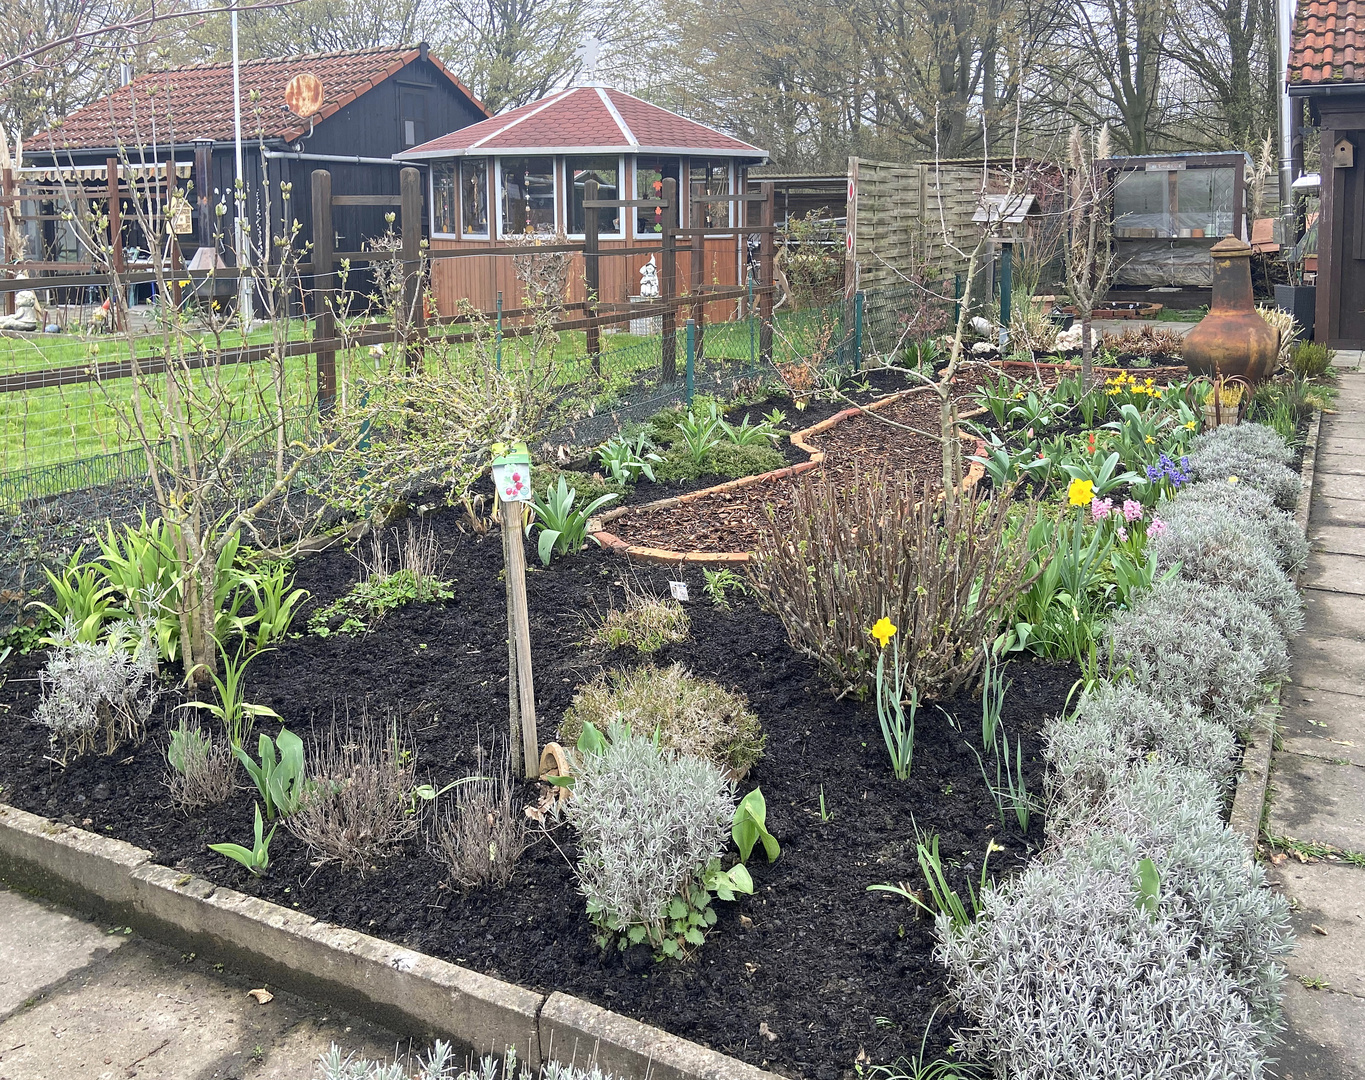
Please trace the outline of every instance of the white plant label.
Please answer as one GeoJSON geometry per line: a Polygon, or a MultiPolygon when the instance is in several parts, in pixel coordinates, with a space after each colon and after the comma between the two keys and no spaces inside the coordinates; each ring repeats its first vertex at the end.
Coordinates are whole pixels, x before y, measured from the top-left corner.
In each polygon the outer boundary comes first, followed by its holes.
{"type": "Polygon", "coordinates": [[[688,601],[689,597],[687,583],[680,581],[670,581],[669,585],[671,596],[674,600],[681,602],[688,601]]]}

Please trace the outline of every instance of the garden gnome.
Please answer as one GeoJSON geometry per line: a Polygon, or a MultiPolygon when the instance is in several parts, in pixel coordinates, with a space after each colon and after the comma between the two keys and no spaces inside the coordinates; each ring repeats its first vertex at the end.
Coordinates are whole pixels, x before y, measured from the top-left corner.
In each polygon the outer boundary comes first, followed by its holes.
{"type": "Polygon", "coordinates": [[[644,297],[659,297],[659,282],[655,256],[651,255],[648,262],[640,271],[641,282],[639,296],[644,297]]]}
{"type": "Polygon", "coordinates": [[[24,290],[17,293],[15,297],[16,309],[14,315],[0,315],[0,330],[12,331],[35,332],[42,328],[40,310],[35,291],[24,290]]]}

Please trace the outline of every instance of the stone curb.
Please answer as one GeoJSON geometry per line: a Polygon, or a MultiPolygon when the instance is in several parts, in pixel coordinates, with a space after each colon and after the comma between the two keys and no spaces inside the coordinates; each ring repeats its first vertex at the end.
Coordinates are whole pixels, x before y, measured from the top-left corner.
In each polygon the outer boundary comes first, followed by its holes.
{"type": "Polygon", "coordinates": [[[340,1006],[407,1036],[450,1038],[466,1053],[501,1055],[511,1046],[534,1072],[546,1061],[593,1060],[623,1080],[781,1080],[775,1074],[569,995],[533,991],[313,917],[154,863],[150,851],[0,804],[0,877],[9,885],[85,910],[206,958],[218,959],[281,987],[340,1006]]]}
{"type": "MultiPolygon", "coordinates": [[[[750,560],[748,552],[681,552],[633,544],[605,528],[607,524],[633,512],[677,508],[706,497],[792,477],[817,468],[827,456],[810,444],[808,439],[832,428],[840,422],[864,412],[874,412],[908,396],[929,390],[930,386],[924,385],[897,392],[866,406],[853,406],[792,435],[791,443],[810,456],[809,460],[769,472],[741,478],[686,494],[635,506],[617,507],[588,522],[588,531],[602,548],[621,555],[635,563],[674,566],[694,565],[709,566],[742,566],[750,560]]],[[[972,490],[984,474],[984,466],[974,461],[964,477],[959,491],[964,494],[972,490]]],[[[975,409],[959,416],[959,421],[983,414],[986,409],[975,409]]],[[[985,443],[978,438],[976,442],[976,455],[985,454],[985,443]]],[[[963,433],[964,441],[972,437],[963,433]]]]}
{"type": "MultiPolygon", "coordinates": [[[[1229,827],[1239,835],[1253,858],[1259,838],[1269,781],[1277,721],[1282,704],[1278,687],[1271,699],[1262,706],[1244,747],[1229,820],[1229,827]]],[[[1310,422],[1301,472],[1303,484],[1294,518],[1307,535],[1315,473],[1316,459],[1322,427],[1320,410],[1310,422]]],[[[1302,575],[1301,571],[1295,575],[1296,584],[1302,575]]]]}

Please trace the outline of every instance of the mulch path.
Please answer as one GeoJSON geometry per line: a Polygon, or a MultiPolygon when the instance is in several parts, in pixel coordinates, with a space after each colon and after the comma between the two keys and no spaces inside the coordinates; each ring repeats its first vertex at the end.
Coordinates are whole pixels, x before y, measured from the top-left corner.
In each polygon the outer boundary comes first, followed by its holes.
{"type": "MultiPolygon", "coordinates": [[[[850,417],[808,441],[827,455],[821,468],[801,475],[769,478],[742,488],[706,495],[681,506],[635,509],[607,523],[607,529],[630,544],[679,552],[732,552],[752,550],[768,525],[769,513],[780,528],[790,520],[796,487],[823,473],[831,473],[851,483],[855,473],[882,470],[916,477],[938,490],[942,471],[941,447],[934,434],[939,428],[939,398],[930,390],[917,391],[876,411],[850,417]]],[[[961,412],[973,406],[976,391],[990,370],[975,364],[958,375],[956,400],[961,412]]]]}

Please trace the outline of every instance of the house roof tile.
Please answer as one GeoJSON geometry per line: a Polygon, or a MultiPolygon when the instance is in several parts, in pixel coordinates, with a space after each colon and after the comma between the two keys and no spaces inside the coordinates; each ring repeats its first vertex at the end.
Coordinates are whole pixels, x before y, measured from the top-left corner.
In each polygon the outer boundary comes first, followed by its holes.
{"type": "Polygon", "coordinates": [[[1365,83],[1365,30],[1362,26],[1362,18],[1365,14],[1365,0],[1298,0],[1290,49],[1287,79],[1290,85],[1365,83]]]}
{"type": "MultiPolygon", "coordinates": [[[[28,140],[35,149],[53,146],[59,149],[94,149],[139,143],[187,143],[200,137],[226,142],[234,137],[232,63],[212,63],[143,74],[107,96],[74,112],[53,128],[28,140]]],[[[243,130],[248,136],[292,141],[309,132],[311,123],[324,120],[423,54],[422,46],[402,46],[251,60],[240,63],[243,130]],[[316,117],[301,119],[282,107],[285,87],[294,76],[307,71],[319,77],[324,87],[324,103],[316,117]],[[250,100],[253,91],[259,92],[258,105],[250,100]]],[[[426,57],[480,109],[488,110],[432,55],[426,57]]]]}
{"type": "Polygon", "coordinates": [[[599,152],[631,153],[696,152],[739,157],[766,157],[766,151],[626,93],[604,87],[584,86],[558,91],[539,100],[427,142],[396,156],[415,159],[476,154],[599,152]]]}

